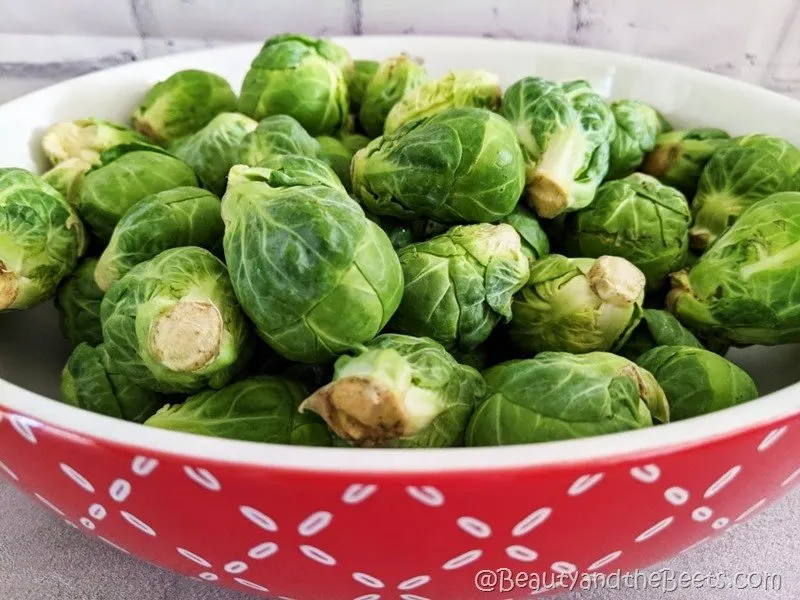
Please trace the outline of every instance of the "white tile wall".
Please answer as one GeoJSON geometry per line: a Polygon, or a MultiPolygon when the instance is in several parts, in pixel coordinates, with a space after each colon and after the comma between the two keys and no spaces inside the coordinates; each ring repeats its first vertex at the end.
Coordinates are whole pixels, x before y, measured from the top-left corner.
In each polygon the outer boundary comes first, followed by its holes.
{"type": "Polygon", "coordinates": [[[261,40],[276,32],[295,31],[317,35],[362,34],[446,34],[528,39],[592,46],[674,61],[753,82],[800,98],[800,0],[540,0],[0,0],[0,101],[60,79],[146,57],[245,41],[261,40]]]}

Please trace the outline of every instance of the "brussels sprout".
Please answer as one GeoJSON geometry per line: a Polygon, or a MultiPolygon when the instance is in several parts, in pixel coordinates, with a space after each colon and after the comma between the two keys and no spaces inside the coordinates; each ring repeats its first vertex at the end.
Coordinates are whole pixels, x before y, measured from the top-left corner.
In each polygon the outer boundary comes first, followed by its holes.
{"type": "Polygon", "coordinates": [[[494,110],[499,106],[502,92],[497,75],[481,70],[462,70],[450,72],[440,79],[426,81],[410,90],[398,101],[394,104],[385,119],[383,135],[388,135],[400,129],[403,125],[424,117],[431,117],[449,109],[470,107],[494,110]]]}
{"type": "Polygon", "coordinates": [[[250,166],[257,166],[265,160],[276,155],[297,155],[315,158],[319,156],[321,151],[319,142],[314,138],[293,118],[287,115],[276,115],[262,119],[255,130],[245,136],[241,143],[239,152],[238,163],[250,166]]]}
{"type": "Polygon", "coordinates": [[[384,333],[349,355],[342,356],[336,361],[333,381],[318,390],[301,404],[300,412],[312,411],[322,416],[336,435],[354,445],[365,447],[447,447],[461,445],[467,423],[477,403],[485,396],[485,382],[478,371],[458,363],[441,345],[429,339],[384,333]]]}
{"type": "Polygon", "coordinates": [[[74,121],[57,123],[48,128],[44,134],[41,142],[44,153],[54,166],[71,159],[79,159],[91,165],[99,162],[101,153],[121,144],[147,141],[142,135],[123,125],[111,121],[94,118],[87,118],[74,121]]]}
{"type": "Polygon", "coordinates": [[[183,186],[198,186],[198,180],[192,169],[184,162],[164,152],[146,149],[137,145],[115,147],[101,155],[101,162],[85,175],[79,193],[73,198],[77,211],[96,237],[105,243],[109,240],[120,218],[133,206],[144,198],[153,194],[183,186]]]}
{"type": "Polygon", "coordinates": [[[55,304],[59,314],[59,323],[62,334],[74,347],[84,342],[92,346],[102,344],[102,331],[100,317],[100,307],[103,296],[103,292],[97,285],[94,278],[95,270],[98,261],[97,257],[87,257],[80,261],[76,269],[69,275],[63,279],[57,290],[55,304]]]}
{"type": "Polygon", "coordinates": [[[29,171],[18,168],[0,168],[0,311],[26,309],[52,299],[61,280],[73,270],[86,248],[86,235],[83,225],[72,208],[59,192],[29,171]]]}
{"type": "Polygon", "coordinates": [[[170,148],[173,154],[191,167],[197,174],[204,187],[218,195],[224,194],[228,170],[238,162],[241,143],[246,135],[256,129],[257,122],[243,115],[236,113],[220,113],[204,127],[194,134],[176,141],[170,148]]]}
{"type": "MultiPolygon", "coordinates": [[[[427,73],[420,61],[412,58],[407,53],[384,60],[380,65],[366,87],[360,107],[358,120],[364,131],[373,138],[381,135],[384,131],[384,125],[392,108],[408,94],[423,83],[427,77],[427,73]]],[[[423,114],[429,114],[432,107],[427,106],[423,114]]],[[[396,123],[391,130],[397,129],[396,123]]],[[[483,106],[478,99],[478,106],[483,106]]],[[[401,121],[407,118],[401,116],[401,121]]]]}
{"type": "Polygon", "coordinates": [[[609,167],[607,179],[617,179],[625,177],[638,170],[642,163],[646,154],[655,148],[657,136],[665,131],[670,131],[671,127],[664,117],[654,108],[646,103],[635,100],[626,99],[613,102],[610,106],[616,125],[616,133],[612,138],[610,144],[609,167]]]}
{"type": "Polygon", "coordinates": [[[553,218],[563,213],[580,209],[590,204],[600,183],[607,174],[609,161],[609,142],[615,132],[614,116],[600,95],[593,91],[588,82],[581,80],[559,83],[536,77],[525,77],[514,84],[505,92],[501,113],[514,126],[527,159],[527,201],[540,217],[553,218]]]}
{"type": "Polygon", "coordinates": [[[227,81],[219,75],[201,70],[192,69],[176,72],[165,80],[158,83],[149,90],[133,113],[132,120],[135,129],[160,143],[168,142],[197,132],[212,120],[219,113],[236,111],[238,102],[236,95],[227,81]]]}
{"type": "Polygon", "coordinates": [[[718,238],[728,227],[734,223],[742,211],[757,201],[777,192],[798,190],[800,186],[797,175],[800,170],[800,150],[783,139],[760,134],[735,138],[734,143],[714,153],[703,170],[692,205],[694,220],[690,233],[690,243],[695,250],[704,250],[718,238]]]}
{"type": "Polygon", "coordinates": [[[386,234],[366,217],[360,206],[341,189],[317,185],[298,185],[293,181],[281,182],[272,177],[258,181],[254,173],[252,177],[232,180],[222,201],[222,213],[225,224],[224,251],[237,297],[265,341],[285,358],[300,362],[324,362],[372,338],[383,328],[394,313],[402,296],[403,280],[398,258],[386,234]]]}
{"type": "Polygon", "coordinates": [[[408,220],[424,217],[433,218],[441,222],[497,222],[510,213],[517,204],[524,185],[523,156],[510,125],[502,117],[485,109],[473,108],[452,108],[430,118],[414,121],[390,135],[377,138],[355,155],[352,165],[352,177],[354,193],[372,213],[408,220]]]}
{"type": "Polygon", "coordinates": [[[350,151],[343,143],[334,137],[326,136],[321,136],[316,138],[320,146],[320,158],[331,167],[347,191],[352,190],[350,174],[350,167],[354,152],[350,151]]]}
{"type": "Polygon", "coordinates": [[[239,307],[224,264],[207,250],[195,246],[167,250],[148,261],[138,264],[108,290],[101,305],[101,317],[106,351],[121,373],[142,387],[166,393],[194,393],[205,387],[222,388],[248,363],[252,349],[249,326],[239,307]]]}
{"type": "Polygon", "coordinates": [[[347,150],[353,154],[365,147],[370,143],[371,139],[365,135],[354,133],[348,133],[350,134],[345,134],[340,137],[341,142],[347,150]]]}
{"type": "Polygon", "coordinates": [[[62,372],[61,389],[62,402],[93,412],[133,422],[142,423],[157,411],[165,402],[167,398],[160,394],[137,385],[119,371],[109,358],[104,346],[100,345],[94,347],[86,343],[82,343],[74,349],[62,372]]]}
{"type": "Polygon", "coordinates": [[[607,182],[601,185],[594,200],[588,207],[569,214],[566,220],[564,238],[568,253],[573,256],[594,257],[613,255],[627,259],[646,275],[648,291],[660,290],[665,286],[669,274],[683,268],[688,258],[689,229],[691,218],[689,205],[683,194],[675,189],[664,185],[649,175],[635,173],[623,179],[607,182]]]}
{"type": "Polygon", "coordinates": [[[522,251],[531,263],[551,253],[549,240],[545,232],[535,214],[522,204],[518,204],[512,213],[511,213],[503,219],[503,223],[509,224],[517,231],[520,236],[522,244],[522,251]]]}
{"type": "Polygon", "coordinates": [[[758,397],[758,390],[752,378],[742,369],[719,355],[701,348],[677,345],[675,346],[659,346],[648,351],[635,361],[640,367],[652,373],[664,391],[670,406],[670,412],[673,422],[710,413],[753,400],[758,397]]]}
{"type": "Polygon", "coordinates": [[[349,80],[348,85],[348,90],[351,112],[357,113],[363,101],[365,92],[370,81],[380,65],[379,61],[369,60],[355,60],[352,75],[349,80]]]}
{"type": "Polygon", "coordinates": [[[797,284],[800,262],[798,239],[800,239],[800,192],[785,192],[770,196],[746,209],[739,218],[699,259],[690,269],[672,275],[672,291],[668,295],[668,309],[683,323],[702,337],[740,347],[754,344],[771,345],[800,342],[800,312],[796,309],[800,301],[800,288],[797,284]]]}
{"type": "Polygon", "coordinates": [[[633,264],[621,257],[603,256],[596,258],[567,258],[561,255],[552,254],[532,264],[528,283],[515,297],[512,307],[513,318],[509,326],[510,338],[517,347],[526,352],[561,351],[581,354],[596,351],[614,351],[622,347],[641,319],[646,277],[633,264]]]}
{"type": "Polygon", "coordinates": [[[655,147],[645,157],[641,167],[642,171],[657,178],[663,183],[677,189],[690,198],[694,196],[702,170],[715,151],[731,143],[730,135],[721,129],[711,128],[695,128],[662,133],[657,137],[655,147]]]}
{"type": "Polygon", "coordinates": [[[697,348],[703,348],[702,344],[693,333],[686,329],[671,313],[658,309],[646,308],[643,312],[643,317],[639,324],[634,330],[628,340],[618,353],[631,360],[635,360],[647,351],[658,346],[689,346],[697,348]]]}
{"type": "Polygon", "coordinates": [[[180,187],[149,196],[138,202],[125,213],[115,228],[108,245],[103,252],[97,265],[94,277],[99,288],[104,291],[126,274],[136,265],[151,259],[167,249],[185,246],[197,246],[210,249],[222,238],[224,230],[221,214],[220,200],[210,192],[194,187],[180,187]]]}
{"type": "Polygon", "coordinates": [[[333,170],[323,161],[309,157],[293,155],[277,155],[264,160],[258,167],[248,167],[244,165],[237,165],[232,168],[228,176],[229,187],[238,183],[244,183],[252,181],[266,183],[273,187],[312,186],[319,185],[332,188],[346,193],[345,189],[333,170]]]}
{"type": "Polygon", "coordinates": [[[308,389],[303,385],[288,378],[272,376],[258,376],[235,382],[219,390],[204,390],[180,404],[166,405],[145,422],[147,426],[208,436],[274,444],[310,446],[331,446],[331,435],[324,421],[316,415],[299,413],[297,408],[308,394],[308,389]]]}
{"type": "Polygon", "coordinates": [[[240,111],[258,120],[272,115],[281,114],[292,116],[312,135],[330,134],[336,131],[344,124],[349,112],[347,80],[344,68],[348,59],[346,51],[332,42],[303,35],[283,34],[268,39],[253,62],[243,82],[240,101],[240,111]]]}
{"type": "Polygon", "coordinates": [[[92,164],[80,158],[71,158],[60,162],[42,175],[44,182],[50,185],[55,189],[72,205],[75,197],[79,190],[85,175],[92,167],[92,164]]]}
{"type": "Polygon", "coordinates": [[[395,332],[434,339],[448,349],[472,350],[487,340],[493,329],[501,320],[510,321],[512,296],[523,287],[530,273],[528,261],[522,250],[520,237],[510,224],[482,224],[455,226],[443,235],[405,247],[399,253],[405,286],[401,303],[389,325],[395,332]]]}
{"type": "Polygon", "coordinates": [[[593,352],[581,355],[558,352],[544,352],[531,359],[512,360],[492,367],[483,373],[489,390],[485,402],[477,408],[468,426],[466,440],[467,446],[491,446],[536,443],[588,437],[650,427],[656,422],[669,422],[669,407],[663,391],[650,373],[624,358],[604,352],[593,352]]]}

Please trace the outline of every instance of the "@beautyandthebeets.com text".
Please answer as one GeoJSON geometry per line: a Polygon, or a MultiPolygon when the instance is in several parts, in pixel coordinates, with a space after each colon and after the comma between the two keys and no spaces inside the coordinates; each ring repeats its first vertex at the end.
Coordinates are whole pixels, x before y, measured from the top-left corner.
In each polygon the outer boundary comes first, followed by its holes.
{"type": "Polygon", "coordinates": [[[584,591],[604,589],[618,590],[659,591],[666,594],[686,589],[777,591],[782,589],[782,579],[779,574],[763,572],[691,572],[666,569],[645,572],[638,570],[626,573],[619,570],[611,573],[551,572],[516,572],[507,568],[491,570],[483,570],[476,573],[474,582],[478,591],[509,593],[522,590],[533,592],[541,592],[558,589],[573,591],[584,591]]]}

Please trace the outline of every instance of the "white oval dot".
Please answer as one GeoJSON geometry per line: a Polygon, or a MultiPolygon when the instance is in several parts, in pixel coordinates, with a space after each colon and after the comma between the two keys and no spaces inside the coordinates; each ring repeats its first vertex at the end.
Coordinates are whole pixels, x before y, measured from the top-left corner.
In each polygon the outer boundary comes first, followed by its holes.
{"type": "Polygon", "coordinates": [[[131,469],[134,474],[141,477],[149,476],[157,467],[159,463],[159,460],[143,456],[136,456],[132,461],[131,469]]]}
{"type": "Polygon", "coordinates": [[[645,531],[635,538],[635,542],[642,542],[647,540],[651,538],[662,531],[670,525],[674,521],[674,517],[670,516],[657,523],[645,531]]]}
{"type": "Polygon", "coordinates": [[[437,489],[431,486],[425,486],[421,487],[413,486],[406,487],[407,494],[421,503],[431,507],[441,507],[445,501],[444,495],[437,489]]]}
{"type": "Polygon", "coordinates": [[[357,572],[352,575],[354,580],[368,587],[375,589],[381,589],[385,588],[385,584],[379,579],[370,575],[361,572],[357,572]]]}
{"type": "Polygon", "coordinates": [[[548,507],[543,507],[533,512],[515,526],[512,532],[513,537],[521,537],[529,533],[548,519],[552,513],[552,509],[548,507]]]}
{"type": "Polygon", "coordinates": [[[120,546],[101,536],[98,536],[98,538],[113,548],[126,554],[129,554],[129,552],[120,546]]]}
{"type": "Polygon", "coordinates": [[[19,478],[14,471],[13,471],[6,465],[1,461],[0,462],[0,471],[2,471],[8,475],[11,479],[15,481],[19,481],[19,478]]]}
{"type": "Polygon", "coordinates": [[[241,561],[233,561],[225,564],[224,569],[227,573],[234,574],[238,574],[242,573],[248,569],[248,565],[241,561]]]}
{"type": "Polygon", "coordinates": [[[462,568],[476,561],[482,556],[483,552],[479,549],[475,549],[464,553],[447,561],[442,567],[443,570],[454,570],[462,568]]]}
{"type": "Polygon", "coordinates": [[[785,434],[788,429],[788,426],[783,426],[772,431],[764,438],[757,448],[759,452],[763,452],[771,447],[785,434]]]}
{"type": "Polygon", "coordinates": [[[470,535],[480,539],[485,539],[491,537],[492,533],[491,527],[488,524],[473,517],[466,516],[458,518],[457,523],[458,527],[470,535]]]}
{"type": "Polygon", "coordinates": [[[310,537],[319,533],[328,527],[332,521],[333,516],[330,512],[320,511],[311,515],[298,526],[298,533],[304,537],[310,537]]]}
{"type": "Polygon", "coordinates": [[[250,506],[241,506],[240,511],[243,516],[262,529],[271,532],[278,532],[278,525],[273,519],[264,513],[250,506]]]}
{"type": "Polygon", "coordinates": [[[736,465],[730,469],[708,488],[704,494],[705,499],[711,498],[725,487],[740,473],[742,469],[741,465],[736,465]]]}
{"type": "Polygon", "coordinates": [[[622,555],[622,551],[616,551],[611,553],[610,553],[590,565],[587,570],[590,571],[594,571],[602,568],[606,566],[617,559],[622,555]]]}
{"type": "Polygon", "coordinates": [[[407,591],[415,589],[421,587],[425,585],[431,581],[431,577],[426,575],[422,575],[405,580],[398,585],[398,590],[407,591]]]}
{"type": "Polygon", "coordinates": [[[581,476],[572,484],[567,492],[569,496],[577,496],[586,492],[599,483],[603,479],[604,475],[603,473],[599,473],[595,474],[589,474],[581,476]]]}
{"type": "Polygon", "coordinates": [[[689,492],[683,488],[679,487],[671,487],[665,491],[664,496],[667,501],[676,506],[679,506],[684,504],[688,501],[689,497],[689,492]]]}
{"type": "Polygon", "coordinates": [[[21,415],[13,414],[9,416],[9,421],[14,429],[23,439],[32,444],[37,444],[38,440],[33,431],[33,427],[39,425],[36,422],[21,415]]]}
{"type": "Polygon", "coordinates": [[[712,528],[716,530],[723,528],[729,524],[729,519],[725,517],[721,517],[716,520],[712,523],[712,528]]]}
{"type": "Polygon", "coordinates": [[[648,464],[646,465],[632,468],[630,473],[633,478],[643,483],[650,484],[655,482],[660,478],[661,472],[659,467],[654,464],[648,464]]]}
{"type": "Polygon", "coordinates": [[[107,511],[103,505],[95,503],[89,507],[88,512],[91,517],[96,520],[102,520],[107,516],[107,511]]]}
{"type": "Polygon", "coordinates": [[[218,576],[213,573],[208,572],[204,572],[199,574],[199,577],[204,580],[209,581],[216,581],[219,579],[218,576]]]}
{"type": "Polygon", "coordinates": [[[577,567],[572,563],[565,561],[556,561],[551,566],[551,570],[556,573],[563,574],[571,574],[577,572],[577,567]]]}
{"type": "Polygon", "coordinates": [[[48,500],[39,494],[35,492],[34,496],[38,499],[45,505],[55,512],[61,516],[64,516],[64,512],[62,511],[48,500]]]}
{"type": "Polygon", "coordinates": [[[781,487],[785,487],[789,485],[799,476],[800,476],[800,468],[799,468],[792,473],[781,483],[781,487]]]}
{"type": "Polygon", "coordinates": [[[183,548],[179,547],[175,549],[180,555],[190,560],[203,567],[209,568],[213,565],[208,561],[195,553],[183,548]]]}
{"type": "Polygon", "coordinates": [[[245,579],[237,577],[233,580],[240,584],[251,589],[264,592],[269,592],[268,588],[245,579]]]}
{"type": "Polygon", "coordinates": [[[248,552],[248,557],[258,560],[263,560],[277,553],[280,547],[276,543],[270,542],[266,542],[251,548],[248,552]]]}
{"type": "Polygon", "coordinates": [[[698,522],[703,522],[708,520],[712,516],[713,510],[706,506],[702,506],[695,509],[692,513],[692,519],[698,522]]]}
{"type": "Polygon", "coordinates": [[[347,488],[343,495],[342,500],[344,503],[353,505],[361,503],[377,492],[378,488],[376,485],[354,484],[347,488]]]}
{"type": "Polygon", "coordinates": [[[368,594],[366,595],[360,596],[354,600],[381,600],[381,595],[379,594],[368,594]]]}
{"type": "Polygon", "coordinates": [[[400,596],[400,600],[429,600],[428,598],[421,596],[413,594],[401,594],[400,596]]]}
{"type": "Polygon", "coordinates": [[[93,485],[82,475],[79,473],[72,467],[64,463],[60,463],[59,466],[63,473],[69,477],[74,482],[87,492],[94,493],[95,489],[93,485]]]}
{"type": "Polygon", "coordinates": [[[144,533],[151,536],[156,536],[155,530],[150,526],[145,523],[137,517],[125,511],[120,511],[121,516],[130,524],[144,533]]]}
{"type": "Polygon", "coordinates": [[[184,471],[190,479],[202,487],[210,491],[221,491],[221,485],[214,475],[204,468],[197,468],[186,466],[184,466],[184,471]]]}
{"type": "Polygon", "coordinates": [[[741,514],[736,519],[737,522],[741,521],[747,518],[763,506],[767,502],[767,498],[763,498],[750,507],[741,514]]]}
{"type": "Polygon", "coordinates": [[[131,484],[126,480],[121,478],[116,480],[109,486],[109,494],[113,500],[120,503],[125,501],[129,496],[131,492],[131,484]]]}
{"type": "Polygon", "coordinates": [[[538,553],[534,550],[522,545],[513,545],[508,547],[507,547],[505,551],[508,557],[515,560],[523,562],[532,562],[538,559],[538,553]]]}
{"type": "Polygon", "coordinates": [[[85,527],[90,530],[94,530],[96,527],[95,523],[88,518],[86,517],[81,517],[80,520],[81,524],[85,527]]]}
{"type": "Polygon", "coordinates": [[[334,557],[318,548],[308,545],[301,545],[300,550],[305,556],[314,561],[327,566],[336,566],[336,561],[334,557]]]}

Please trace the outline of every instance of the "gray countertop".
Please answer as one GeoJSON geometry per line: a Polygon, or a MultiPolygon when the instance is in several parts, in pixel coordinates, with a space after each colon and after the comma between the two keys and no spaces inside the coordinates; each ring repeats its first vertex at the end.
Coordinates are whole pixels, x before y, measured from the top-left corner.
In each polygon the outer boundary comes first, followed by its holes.
{"type": "MultiPolygon", "coordinates": [[[[0,600],[249,600],[251,596],[221,589],[167,572],[122,553],[67,526],[39,504],[29,499],[7,483],[0,482],[0,600]]],[[[745,590],[683,589],[666,594],[662,591],[608,590],[566,596],[583,600],[648,600],[656,598],[742,600],[756,599],[777,600],[800,599],[800,571],[796,568],[800,553],[800,493],[794,493],[772,507],[714,541],[650,570],[669,569],[673,574],[736,573],[773,573],[781,576],[781,591],[745,590]]]]}

